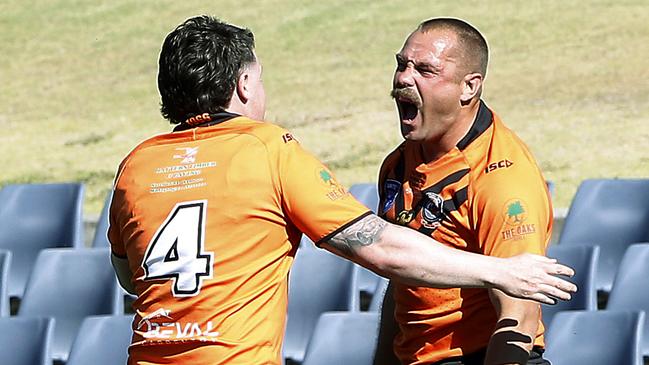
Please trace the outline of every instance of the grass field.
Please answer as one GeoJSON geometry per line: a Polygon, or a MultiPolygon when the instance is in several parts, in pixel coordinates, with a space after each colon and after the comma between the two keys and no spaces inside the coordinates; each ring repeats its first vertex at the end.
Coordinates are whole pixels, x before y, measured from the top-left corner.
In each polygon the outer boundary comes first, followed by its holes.
{"type": "Polygon", "coordinates": [[[645,1],[407,1],[311,1],[269,0],[243,6],[241,1],[171,1],[11,0],[0,3],[0,117],[3,172],[0,183],[25,182],[84,181],[87,186],[86,212],[98,213],[119,161],[141,138],[170,129],[159,115],[156,76],[159,47],[165,35],[187,17],[206,12],[255,31],[268,97],[267,119],[291,129],[303,145],[327,162],[345,184],[375,180],[381,159],[400,141],[394,105],[388,96],[395,56],[407,34],[423,19],[436,16],[454,16],[468,20],[484,33],[492,49],[484,99],[531,147],[548,179],[556,183],[555,207],[567,207],[580,181],[590,177],[649,177],[649,26],[649,4],[645,1]]]}

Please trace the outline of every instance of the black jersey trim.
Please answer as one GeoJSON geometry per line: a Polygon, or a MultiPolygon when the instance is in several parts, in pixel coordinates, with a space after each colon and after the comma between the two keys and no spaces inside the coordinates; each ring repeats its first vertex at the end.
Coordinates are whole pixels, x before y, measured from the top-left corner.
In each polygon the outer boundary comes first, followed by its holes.
{"type": "Polygon", "coordinates": [[[459,170],[449,175],[433,185],[423,190],[423,192],[431,192],[438,193],[442,191],[444,187],[459,181],[466,175],[470,172],[470,168],[459,170]]]}
{"type": "Polygon", "coordinates": [[[339,227],[339,228],[330,233],[316,242],[315,244],[318,248],[323,243],[329,240],[334,236],[341,232],[343,230],[349,227],[364,218],[369,215],[374,214],[371,210],[369,210],[356,218],[339,227]]]}
{"type": "Polygon", "coordinates": [[[480,104],[478,112],[472,126],[467,134],[458,142],[457,147],[458,149],[463,150],[467,148],[468,146],[491,126],[493,122],[493,114],[482,100],[480,100],[480,104]]]}
{"type": "Polygon", "coordinates": [[[223,111],[217,113],[209,114],[211,120],[200,124],[192,125],[183,122],[177,125],[173,130],[175,132],[183,131],[191,129],[197,127],[206,127],[215,125],[229,120],[241,116],[238,114],[223,111]]]}
{"type": "Polygon", "coordinates": [[[111,250],[111,254],[118,258],[123,259],[127,259],[127,255],[122,255],[118,254],[111,250]]]}
{"type": "Polygon", "coordinates": [[[450,200],[444,201],[443,210],[448,213],[457,210],[462,204],[468,200],[468,185],[456,192],[450,200]]]}

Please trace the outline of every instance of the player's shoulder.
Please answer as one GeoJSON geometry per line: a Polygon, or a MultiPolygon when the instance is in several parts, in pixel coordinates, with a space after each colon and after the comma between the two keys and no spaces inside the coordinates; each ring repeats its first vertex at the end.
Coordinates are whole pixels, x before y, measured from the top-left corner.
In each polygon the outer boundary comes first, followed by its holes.
{"type": "Polygon", "coordinates": [[[296,140],[290,131],[280,126],[270,122],[264,121],[259,121],[243,117],[242,118],[239,124],[243,127],[240,133],[244,133],[259,140],[259,141],[267,146],[280,146],[292,142],[296,142],[296,140]]]}

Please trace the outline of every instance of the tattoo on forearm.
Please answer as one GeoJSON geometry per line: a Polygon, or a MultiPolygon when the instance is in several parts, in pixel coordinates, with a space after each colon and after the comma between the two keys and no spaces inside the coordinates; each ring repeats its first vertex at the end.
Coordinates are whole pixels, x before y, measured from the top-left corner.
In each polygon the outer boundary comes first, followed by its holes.
{"type": "Polygon", "coordinates": [[[329,240],[329,244],[349,257],[354,256],[355,247],[372,245],[378,238],[387,225],[387,223],[382,219],[375,215],[369,215],[338,233],[329,240]]]}

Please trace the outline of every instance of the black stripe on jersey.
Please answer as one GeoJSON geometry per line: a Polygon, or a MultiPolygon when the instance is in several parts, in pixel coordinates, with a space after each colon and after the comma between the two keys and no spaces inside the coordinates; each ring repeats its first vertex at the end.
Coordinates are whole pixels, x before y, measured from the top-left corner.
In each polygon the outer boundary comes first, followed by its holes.
{"type": "Polygon", "coordinates": [[[480,100],[480,104],[478,112],[472,126],[467,134],[458,142],[457,147],[458,149],[463,150],[468,147],[470,143],[476,139],[490,127],[493,122],[493,114],[482,100],[480,100]]]}
{"type": "MultiPolygon", "coordinates": [[[[470,172],[470,169],[465,169],[459,170],[449,175],[433,185],[423,190],[421,195],[424,196],[428,192],[432,192],[438,194],[447,186],[457,182],[470,172]]],[[[425,199],[420,199],[417,204],[413,209],[416,215],[421,208],[425,199]]]]}
{"type": "MultiPolygon", "coordinates": [[[[443,210],[446,215],[458,209],[463,203],[467,201],[468,197],[468,185],[455,193],[452,198],[443,202],[443,210]]],[[[424,227],[423,225],[417,230],[421,233],[429,236],[433,233],[435,229],[424,227]]]]}
{"type": "Polygon", "coordinates": [[[457,191],[453,196],[452,199],[444,201],[443,210],[447,213],[457,210],[463,203],[467,201],[468,197],[468,186],[467,186],[457,191]]]}
{"type": "Polygon", "coordinates": [[[371,210],[370,210],[357,217],[341,226],[321,239],[314,243],[319,248],[321,244],[329,240],[337,234],[369,215],[374,214],[371,210]]]}
{"type": "Polygon", "coordinates": [[[460,180],[471,171],[468,167],[465,169],[459,170],[449,175],[433,185],[423,190],[422,193],[430,192],[439,193],[441,192],[443,188],[460,180]]]}

